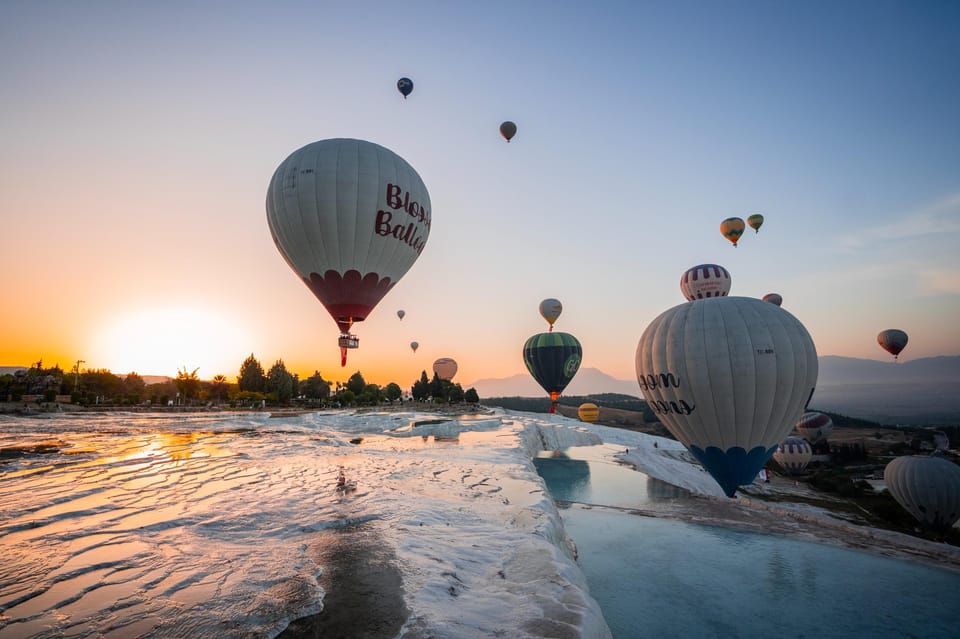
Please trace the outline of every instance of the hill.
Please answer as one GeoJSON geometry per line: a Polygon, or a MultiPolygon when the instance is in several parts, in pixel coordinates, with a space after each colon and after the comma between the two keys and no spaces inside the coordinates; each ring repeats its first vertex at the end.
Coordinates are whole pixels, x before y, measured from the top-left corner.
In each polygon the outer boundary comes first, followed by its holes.
{"type": "MultiPolygon", "coordinates": [[[[591,395],[607,393],[622,394],[640,398],[640,390],[636,380],[619,380],[595,368],[581,368],[564,392],[564,395],[591,395]]],[[[505,378],[493,378],[481,379],[469,384],[463,384],[463,388],[475,388],[481,398],[488,397],[543,397],[546,393],[529,374],[524,373],[505,378]]]]}

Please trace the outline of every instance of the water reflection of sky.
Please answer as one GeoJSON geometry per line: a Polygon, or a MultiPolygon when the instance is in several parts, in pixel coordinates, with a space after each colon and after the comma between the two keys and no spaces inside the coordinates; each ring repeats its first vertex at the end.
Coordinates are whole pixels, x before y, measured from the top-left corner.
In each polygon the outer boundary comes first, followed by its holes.
{"type": "MultiPolygon", "coordinates": [[[[588,579],[591,592],[601,605],[614,637],[721,637],[725,638],[775,636],[808,637],[934,638],[958,636],[955,613],[960,574],[923,565],[796,539],[636,515],[617,510],[572,504],[561,511],[567,531],[578,545],[580,564],[588,579]]],[[[571,448],[566,457],[542,457],[535,462],[554,498],[596,505],[650,509],[658,501],[684,498],[659,481],[652,485],[644,475],[611,462],[609,447],[597,447],[592,451],[571,448]]]]}

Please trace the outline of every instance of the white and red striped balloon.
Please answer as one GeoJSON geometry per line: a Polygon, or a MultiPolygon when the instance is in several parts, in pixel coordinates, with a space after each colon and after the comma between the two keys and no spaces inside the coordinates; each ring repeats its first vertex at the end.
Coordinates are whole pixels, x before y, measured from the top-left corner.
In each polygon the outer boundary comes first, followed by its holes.
{"type": "Polygon", "coordinates": [[[811,411],[803,414],[795,426],[796,431],[811,444],[815,444],[822,440],[826,440],[832,432],[833,428],[833,423],[830,417],[822,413],[811,411]]]}
{"type": "Polygon", "coordinates": [[[778,446],[777,450],[773,455],[774,460],[786,471],[790,474],[798,474],[803,471],[812,459],[812,449],[809,443],[805,440],[801,438],[791,436],[778,446]]]}
{"type": "Polygon", "coordinates": [[[714,264],[700,264],[685,271],[680,280],[680,289],[685,298],[689,301],[706,298],[727,296],[731,288],[731,278],[729,272],[724,267],[714,264]]]}

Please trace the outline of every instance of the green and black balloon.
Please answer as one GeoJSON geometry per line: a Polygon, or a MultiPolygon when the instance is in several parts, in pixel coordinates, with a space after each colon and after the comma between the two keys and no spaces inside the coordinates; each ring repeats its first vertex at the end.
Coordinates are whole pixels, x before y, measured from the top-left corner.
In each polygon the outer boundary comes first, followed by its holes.
{"type": "Polygon", "coordinates": [[[534,335],[527,340],[523,349],[523,358],[529,372],[551,397],[552,403],[550,413],[555,412],[555,407],[561,393],[573,378],[578,370],[582,359],[582,349],[578,340],[570,334],[561,332],[547,332],[534,335]]]}

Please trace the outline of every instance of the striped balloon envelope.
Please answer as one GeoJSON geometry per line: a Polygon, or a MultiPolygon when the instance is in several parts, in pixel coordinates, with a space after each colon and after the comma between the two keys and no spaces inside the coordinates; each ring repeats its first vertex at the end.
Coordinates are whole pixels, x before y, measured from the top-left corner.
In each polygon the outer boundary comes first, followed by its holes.
{"type": "Polygon", "coordinates": [[[578,408],[578,417],[581,421],[589,423],[596,422],[599,417],[600,409],[596,404],[588,402],[581,404],[578,408]]]}
{"type": "Polygon", "coordinates": [[[680,289],[685,298],[689,301],[706,298],[728,296],[731,286],[731,278],[729,272],[724,267],[714,264],[700,264],[685,271],[680,280],[680,289]]]}
{"type": "Polygon", "coordinates": [[[531,375],[550,396],[552,401],[550,412],[554,412],[560,395],[578,371],[582,358],[582,349],[578,340],[572,335],[562,332],[546,332],[531,336],[525,343],[523,349],[523,360],[531,375]]]}
{"type": "Polygon", "coordinates": [[[891,495],[924,526],[937,531],[948,531],[960,517],[960,466],[941,457],[900,456],[894,459],[884,468],[884,481],[891,495]]]}
{"type": "Polygon", "coordinates": [[[433,371],[440,379],[447,380],[452,380],[458,370],[458,364],[453,358],[438,358],[433,364],[433,371]]]}
{"type": "Polygon", "coordinates": [[[811,444],[815,444],[821,441],[826,441],[833,429],[833,423],[831,418],[827,415],[815,411],[811,411],[803,414],[795,426],[796,430],[802,438],[806,439],[811,444]]]}
{"type": "Polygon", "coordinates": [[[745,229],[745,224],[742,218],[736,217],[724,219],[720,226],[720,230],[723,236],[733,243],[733,246],[736,247],[738,241],[742,235],[745,229]]]}
{"type": "Polygon", "coordinates": [[[774,460],[789,474],[799,474],[807,467],[812,457],[812,449],[809,443],[805,440],[801,438],[791,436],[778,446],[773,456],[774,460]]]}
{"type": "Polygon", "coordinates": [[[645,330],[636,348],[636,375],[643,395],[652,410],[675,438],[686,446],[731,498],[739,485],[750,484],[793,427],[813,393],[819,371],[815,346],[805,327],[789,312],[751,297],[716,297],[678,305],[661,314],[645,330]]]}
{"type": "Polygon", "coordinates": [[[897,329],[887,329],[879,333],[877,337],[878,344],[885,350],[894,356],[896,361],[900,352],[904,349],[908,342],[908,336],[904,331],[897,329]]]}

